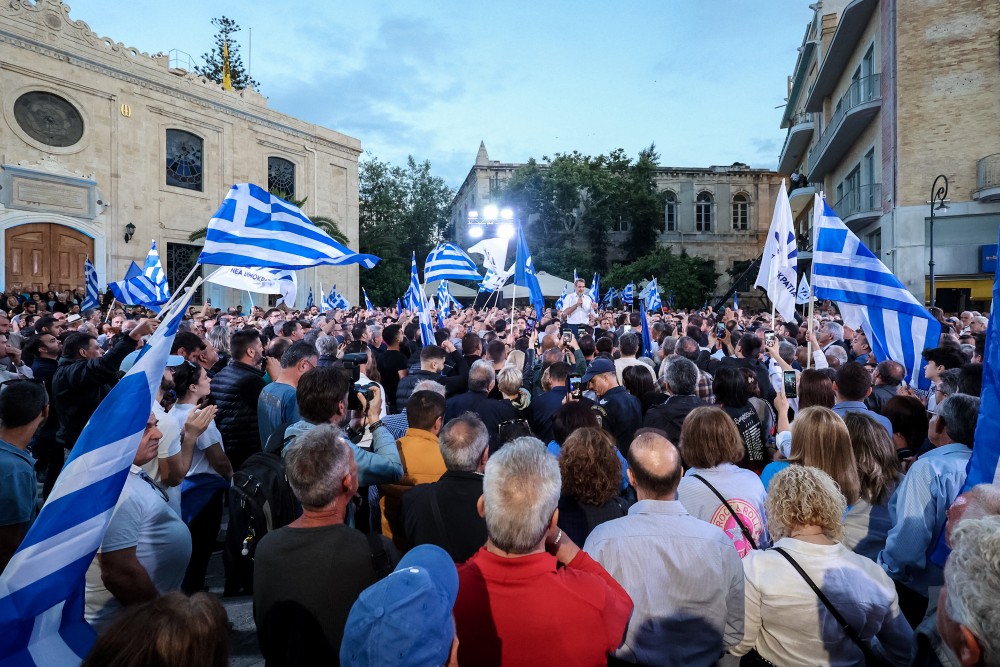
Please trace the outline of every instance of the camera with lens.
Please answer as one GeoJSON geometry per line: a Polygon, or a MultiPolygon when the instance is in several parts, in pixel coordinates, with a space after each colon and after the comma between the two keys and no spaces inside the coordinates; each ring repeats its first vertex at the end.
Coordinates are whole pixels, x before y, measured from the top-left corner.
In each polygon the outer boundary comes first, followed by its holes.
{"type": "Polygon", "coordinates": [[[361,403],[358,394],[364,397],[366,402],[373,401],[374,393],[370,386],[359,384],[361,366],[368,364],[368,354],[364,352],[343,354],[340,369],[352,384],[351,390],[348,394],[348,410],[363,410],[365,406],[361,403]]]}

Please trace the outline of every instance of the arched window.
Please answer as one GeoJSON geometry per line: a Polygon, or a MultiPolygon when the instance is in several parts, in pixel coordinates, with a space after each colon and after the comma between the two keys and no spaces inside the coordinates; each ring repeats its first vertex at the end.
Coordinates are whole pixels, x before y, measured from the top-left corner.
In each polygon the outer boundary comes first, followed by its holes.
{"type": "Polygon", "coordinates": [[[203,191],[203,139],[187,131],[174,129],[167,129],[166,134],[166,184],[172,186],[199,191],[203,191]]]}
{"type": "Polygon", "coordinates": [[[675,193],[668,191],[665,195],[665,231],[672,232],[677,230],[677,199],[675,193]]]}
{"type": "Polygon", "coordinates": [[[279,157],[268,157],[268,190],[273,193],[281,193],[288,199],[295,199],[295,166],[293,162],[279,157]]]}
{"type": "Polygon", "coordinates": [[[703,191],[699,193],[696,199],[695,222],[695,232],[710,232],[712,228],[713,207],[714,203],[712,195],[708,192],[703,191]]]}
{"type": "Polygon", "coordinates": [[[732,226],[734,230],[748,230],[750,226],[749,223],[749,199],[744,193],[738,193],[732,197],[732,226]]]}

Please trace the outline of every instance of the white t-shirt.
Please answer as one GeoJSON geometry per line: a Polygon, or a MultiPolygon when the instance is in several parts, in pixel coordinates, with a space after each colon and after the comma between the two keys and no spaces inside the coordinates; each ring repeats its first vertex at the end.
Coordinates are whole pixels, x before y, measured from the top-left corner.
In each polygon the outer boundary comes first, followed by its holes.
{"type": "Polygon", "coordinates": [[[593,301],[589,294],[585,292],[581,297],[574,292],[566,296],[563,305],[564,311],[575,305],[582,300],[581,306],[575,310],[565,318],[566,323],[579,325],[589,323],[589,317],[595,313],[593,301]]]}
{"type": "MultiPolygon", "coordinates": [[[[106,553],[134,547],[139,561],[160,593],[179,590],[191,555],[191,543],[190,532],[178,515],[169,508],[160,492],[140,476],[141,468],[132,465],[98,553],[106,553]]],[[[85,596],[85,619],[99,631],[110,622],[121,605],[105,586],[101,578],[100,565],[96,556],[87,570],[85,596]]]]}
{"type": "Polygon", "coordinates": [[[142,466],[143,470],[167,493],[169,506],[180,516],[181,512],[181,497],[180,486],[168,487],[162,483],[159,467],[159,460],[168,458],[177,454],[181,451],[181,424],[172,412],[168,413],[164,411],[158,401],[153,402],[153,411],[157,419],[157,428],[162,435],[159,445],[157,458],[142,466]]]}
{"type": "MultiPolygon", "coordinates": [[[[213,419],[207,429],[197,438],[192,455],[191,465],[186,476],[190,476],[201,473],[209,473],[218,474],[211,466],[205,453],[208,448],[215,445],[222,446],[222,437],[213,419]]],[[[178,403],[173,408],[171,412],[180,423],[186,421],[191,412],[195,409],[196,405],[178,403]]]]}
{"type": "Polygon", "coordinates": [[[740,517],[744,524],[751,532],[758,548],[766,548],[771,544],[767,532],[765,510],[766,491],[758,476],[754,472],[740,468],[732,463],[725,463],[710,469],[691,468],[685,473],[678,488],[678,499],[691,515],[708,522],[727,532],[741,558],[753,549],[746,541],[738,524],[729,511],[716,495],[700,480],[691,475],[698,474],[710,483],[723,495],[740,517]]]}

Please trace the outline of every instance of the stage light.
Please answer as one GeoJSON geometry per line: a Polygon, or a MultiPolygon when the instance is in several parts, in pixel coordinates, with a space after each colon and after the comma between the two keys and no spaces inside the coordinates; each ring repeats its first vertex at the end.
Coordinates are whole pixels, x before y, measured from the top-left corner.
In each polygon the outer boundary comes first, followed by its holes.
{"type": "Polygon", "coordinates": [[[498,208],[494,205],[490,204],[483,208],[483,217],[489,220],[495,220],[498,216],[498,208]]]}
{"type": "Polygon", "coordinates": [[[513,220],[513,209],[509,208],[504,208],[500,211],[500,215],[502,219],[507,220],[513,220]]]}
{"type": "Polygon", "coordinates": [[[469,226],[468,231],[468,237],[477,239],[482,237],[484,233],[483,228],[478,225],[473,226],[469,226]]]}
{"type": "Polygon", "coordinates": [[[505,223],[498,226],[497,233],[498,237],[509,239],[513,237],[515,233],[515,229],[513,225],[508,223],[505,223]]]}

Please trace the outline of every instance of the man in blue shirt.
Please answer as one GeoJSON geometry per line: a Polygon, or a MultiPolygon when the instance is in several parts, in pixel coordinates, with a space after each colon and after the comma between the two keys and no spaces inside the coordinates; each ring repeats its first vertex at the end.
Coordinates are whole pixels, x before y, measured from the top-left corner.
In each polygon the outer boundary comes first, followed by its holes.
{"type": "Polygon", "coordinates": [[[258,398],[258,426],[262,448],[266,444],[273,431],[282,424],[299,421],[300,417],[296,399],[296,390],[299,380],[303,374],[317,366],[318,354],[315,347],[303,341],[295,341],[282,355],[280,361],[281,370],[273,382],[265,386],[258,398]]]}
{"type": "Polygon", "coordinates": [[[0,385],[0,572],[4,569],[26,534],[37,512],[38,496],[34,468],[35,460],[26,450],[35,432],[48,416],[48,396],[43,383],[25,379],[14,379],[0,385]]]}
{"type": "Polygon", "coordinates": [[[855,362],[849,362],[842,365],[838,371],[834,388],[837,400],[832,410],[843,418],[849,412],[861,412],[873,418],[885,428],[891,439],[893,432],[892,424],[887,418],[871,410],[865,405],[864,400],[872,393],[872,379],[868,371],[862,364],[855,362]]]}
{"type": "Polygon", "coordinates": [[[878,557],[878,562],[895,582],[900,599],[900,609],[914,627],[920,622],[927,608],[928,589],[943,584],[943,570],[929,559],[946,522],[946,513],[961,491],[967,476],[966,468],[971,455],[980,402],[978,398],[956,393],[944,400],[930,421],[927,436],[935,448],[921,456],[912,465],[890,500],[889,513],[892,526],[888,534],[885,547],[878,557]]]}

